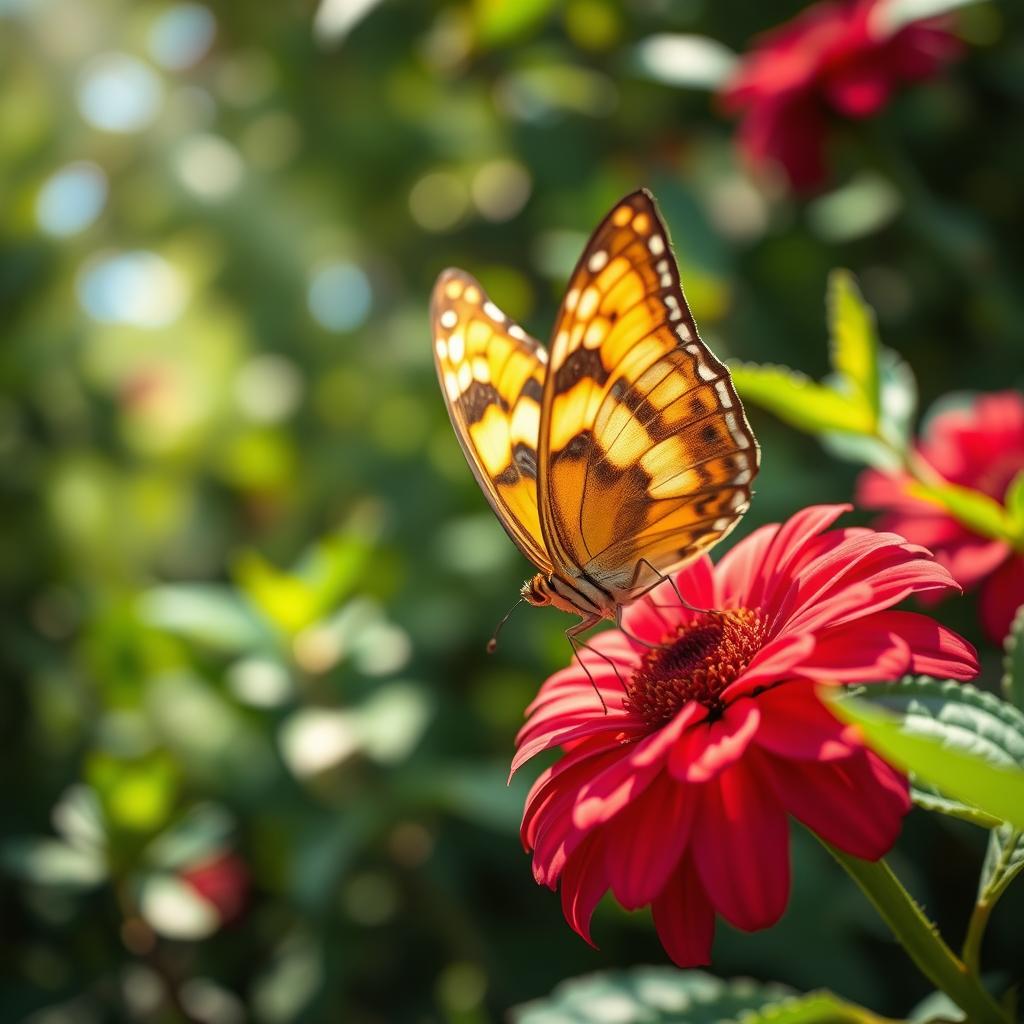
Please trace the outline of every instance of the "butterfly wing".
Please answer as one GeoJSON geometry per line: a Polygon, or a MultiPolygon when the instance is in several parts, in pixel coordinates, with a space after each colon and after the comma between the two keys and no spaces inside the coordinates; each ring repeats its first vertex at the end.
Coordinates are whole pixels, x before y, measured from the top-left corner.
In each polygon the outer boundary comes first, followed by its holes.
{"type": "Polygon", "coordinates": [[[527,558],[541,571],[550,572],[552,565],[542,538],[537,497],[537,443],[547,351],[510,320],[489,300],[477,280],[459,270],[449,269],[440,274],[433,292],[431,316],[433,329],[435,364],[452,423],[471,468],[503,527],[527,558]]]}
{"type": "Polygon", "coordinates": [[[619,604],[631,599],[727,534],[747,508],[759,460],[758,448],[727,370],[701,341],[681,289],[666,230],[648,193],[641,191],[622,199],[594,233],[571,279],[556,325],[541,413],[538,488],[543,538],[558,572],[588,576],[608,590],[619,604]]]}

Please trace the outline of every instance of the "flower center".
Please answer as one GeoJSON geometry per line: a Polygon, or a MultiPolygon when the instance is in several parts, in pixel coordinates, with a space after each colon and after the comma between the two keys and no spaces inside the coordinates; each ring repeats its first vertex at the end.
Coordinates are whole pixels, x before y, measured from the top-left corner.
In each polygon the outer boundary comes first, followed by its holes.
{"type": "Polygon", "coordinates": [[[659,726],[670,719],[692,700],[703,704],[715,718],[726,708],[721,696],[726,687],[738,677],[762,645],[766,625],[757,611],[743,608],[720,612],[704,612],[683,626],[664,646],[648,651],[639,667],[626,684],[626,707],[653,725],[659,726]]]}

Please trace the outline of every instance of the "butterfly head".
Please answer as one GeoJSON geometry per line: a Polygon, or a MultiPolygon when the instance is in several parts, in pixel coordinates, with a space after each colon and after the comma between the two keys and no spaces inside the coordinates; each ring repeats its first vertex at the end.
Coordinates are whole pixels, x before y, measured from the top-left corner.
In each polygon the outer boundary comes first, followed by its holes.
{"type": "Polygon", "coordinates": [[[540,607],[552,604],[557,596],[551,588],[549,581],[543,574],[538,573],[523,584],[521,591],[522,596],[529,604],[540,607]]]}

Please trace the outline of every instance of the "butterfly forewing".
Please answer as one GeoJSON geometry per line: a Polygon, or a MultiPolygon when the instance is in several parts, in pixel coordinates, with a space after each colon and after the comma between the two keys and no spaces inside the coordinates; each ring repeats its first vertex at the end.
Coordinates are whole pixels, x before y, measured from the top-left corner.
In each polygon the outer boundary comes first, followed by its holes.
{"type": "Polygon", "coordinates": [[[701,342],[681,289],[667,234],[648,193],[638,191],[620,202],[593,235],[569,283],[555,329],[541,413],[538,484],[541,530],[556,571],[572,576],[587,575],[609,590],[617,602],[626,602],[727,534],[745,510],[758,466],[758,449],[727,370],[701,342]]]}
{"type": "Polygon", "coordinates": [[[434,287],[432,306],[435,362],[449,413],[471,468],[505,529],[521,550],[541,571],[550,572],[552,567],[541,533],[537,495],[538,432],[547,353],[543,347],[499,311],[473,277],[458,270],[445,270],[434,287]]]}

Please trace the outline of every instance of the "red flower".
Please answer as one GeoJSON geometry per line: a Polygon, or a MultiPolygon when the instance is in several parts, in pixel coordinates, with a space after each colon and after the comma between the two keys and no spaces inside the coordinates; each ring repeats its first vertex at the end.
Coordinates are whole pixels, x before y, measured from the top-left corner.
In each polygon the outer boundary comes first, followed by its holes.
{"type": "Polygon", "coordinates": [[[538,881],[555,889],[559,881],[566,920],[588,941],[591,912],[608,889],[629,910],[651,904],[656,928],[669,955],[681,966],[708,963],[716,913],[745,931],[765,928],[781,917],[790,885],[787,814],[796,817],[826,840],[859,857],[877,859],[893,845],[909,805],[906,780],[861,744],[854,730],[839,723],[817,696],[816,684],[890,679],[912,670],[965,680],[977,672],[976,652],[964,640],[921,614],[886,610],[912,593],[956,588],[948,573],[902,537],[854,528],[825,531],[846,508],[817,506],[753,533],[714,565],[705,555],[673,578],[687,602],[716,612],[693,612],[679,606],[669,580],[624,611],[623,630],[604,631],[592,643],[602,653],[583,656],[608,709],[606,714],[579,662],[547,679],[529,710],[512,770],[545,749],[561,748],[564,755],[538,778],[527,799],[521,833],[538,881]]]}
{"type": "Polygon", "coordinates": [[[743,61],[722,96],[727,111],[744,115],[739,132],[739,148],[754,167],[780,165],[794,188],[807,189],[821,184],[825,177],[823,149],[832,115],[863,119],[879,112],[899,85],[928,77],[959,52],[959,42],[935,20],[912,22],[894,31],[886,25],[885,0],[847,0],[816,4],[765,37],[743,61]]]}
{"type": "MultiPolygon", "coordinates": [[[[980,588],[980,613],[984,631],[996,643],[1003,642],[1018,607],[1024,603],[1024,556],[1003,542],[974,534],[938,506],[908,493],[912,481],[904,474],[884,474],[873,470],[863,473],[858,483],[857,501],[865,507],[889,510],[879,524],[931,549],[939,563],[945,566],[963,589],[980,588]]],[[[1024,469],[1024,395],[1010,391],[982,396],[972,406],[936,415],[916,450],[919,456],[949,482],[976,489],[1002,502],[1012,479],[1024,469]]]]}
{"type": "Polygon", "coordinates": [[[234,853],[222,851],[191,865],[180,873],[180,877],[203,899],[213,906],[223,925],[240,917],[247,901],[249,885],[249,873],[244,861],[234,853]]]}

